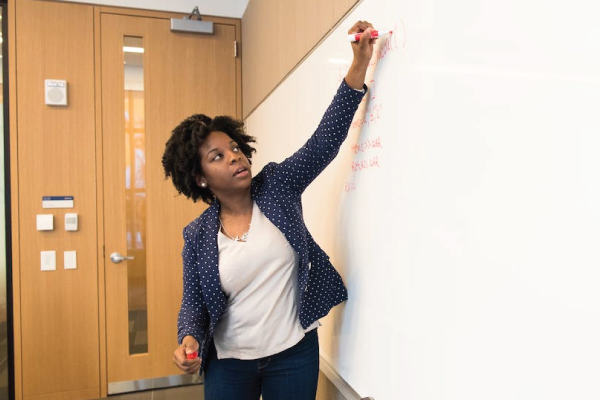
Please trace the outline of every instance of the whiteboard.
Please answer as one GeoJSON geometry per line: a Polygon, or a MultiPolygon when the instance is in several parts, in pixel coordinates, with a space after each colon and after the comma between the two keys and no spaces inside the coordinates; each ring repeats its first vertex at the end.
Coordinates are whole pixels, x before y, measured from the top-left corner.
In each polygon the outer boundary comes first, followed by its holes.
{"type": "Polygon", "coordinates": [[[363,0],[247,119],[248,133],[258,138],[259,150],[253,161],[257,170],[269,161],[281,161],[302,145],[313,132],[349,65],[352,51],[344,36],[357,19],[369,20],[378,27],[393,28],[395,33],[380,39],[366,82],[370,88],[337,159],[308,189],[303,198],[306,224],[343,276],[349,290],[349,300],[321,322],[321,354],[360,395],[382,400],[600,399],[600,183],[600,25],[596,21],[600,6],[591,1],[575,0],[568,2],[527,0],[442,2],[429,0],[363,0]]]}

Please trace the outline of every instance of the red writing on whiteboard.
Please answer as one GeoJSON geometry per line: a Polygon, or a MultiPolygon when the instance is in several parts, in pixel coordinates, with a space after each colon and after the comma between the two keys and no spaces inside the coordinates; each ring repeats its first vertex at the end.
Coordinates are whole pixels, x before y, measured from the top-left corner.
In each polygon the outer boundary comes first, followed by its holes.
{"type": "Polygon", "coordinates": [[[399,28],[397,23],[391,33],[385,36],[385,40],[383,41],[381,46],[376,49],[376,56],[379,61],[384,58],[389,54],[398,50],[400,47],[398,43],[399,36],[402,41],[402,48],[406,48],[406,27],[403,20],[401,19],[399,28]]]}
{"type": "Polygon", "coordinates": [[[347,181],[345,184],[345,192],[349,193],[350,192],[356,189],[356,183],[354,181],[350,182],[347,181]]]}
{"type": "Polygon", "coordinates": [[[371,168],[378,168],[380,167],[379,163],[379,159],[378,155],[368,159],[366,159],[359,161],[353,161],[352,164],[351,169],[352,167],[352,172],[358,172],[371,168]]]}
{"type": "Polygon", "coordinates": [[[371,149],[376,148],[382,148],[381,141],[381,137],[378,137],[374,139],[368,139],[360,143],[356,144],[351,147],[353,153],[356,154],[360,152],[365,152],[371,149]]]}
{"type": "Polygon", "coordinates": [[[351,126],[354,128],[359,128],[365,125],[369,125],[377,123],[381,118],[381,110],[383,109],[383,105],[380,103],[372,103],[367,109],[365,113],[358,116],[353,120],[351,126]]]}
{"type": "Polygon", "coordinates": [[[397,35],[393,32],[387,36],[383,43],[381,47],[377,49],[377,58],[380,60],[386,57],[386,55],[399,49],[397,42],[397,35]]]}
{"type": "Polygon", "coordinates": [[[369,84],[371,88],[370,92],[369,90],[370,96],[370,100],[372,101],[376,99],[375,90],[376,85],[375,84],[375,80],[373,79],[372,78],[369,82],[369,84]]]}

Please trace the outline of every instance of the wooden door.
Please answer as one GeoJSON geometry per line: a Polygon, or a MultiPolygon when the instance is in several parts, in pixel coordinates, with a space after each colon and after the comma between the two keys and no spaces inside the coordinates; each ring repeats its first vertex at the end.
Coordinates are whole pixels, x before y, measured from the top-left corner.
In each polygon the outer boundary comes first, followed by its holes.
{"type": "Polygon", "coordinates": [[[188,115],[201,112],[211,116],[222,114],[241,116],[240,85],[240,60],[234,54],[234,43],[239,33],[239,23],[215,23],[215,35],[170,32],[169,18],[141,17],[104,12],[100,16],[101,38],[101,69],[104,201],[104,231],[107,349],[107,377],[111,394],[111,385],[179,374],[172,362],[172,353],[176,346],[176,324],[182,289],[182,273],[181,256],[183,227],[203,211],[205,206],[177,195],[170,181],[165,181],[161,160],[165,144],[173,128],[188,115]],[[116,252],[135,259],[115,263],[111,261],[111,254],[116,252]]]}

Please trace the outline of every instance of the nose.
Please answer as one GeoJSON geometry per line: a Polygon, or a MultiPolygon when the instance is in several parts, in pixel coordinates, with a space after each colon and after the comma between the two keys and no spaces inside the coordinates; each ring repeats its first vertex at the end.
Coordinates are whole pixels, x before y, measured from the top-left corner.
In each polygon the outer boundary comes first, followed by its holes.
{"type": "Polygon", "coordinates": [[[241,156],[239,152],[236,153],[236,152],[231,151],[230,154],[230,164],[235,164],[237,161],[238,163],[241,158],[241,156]]]}

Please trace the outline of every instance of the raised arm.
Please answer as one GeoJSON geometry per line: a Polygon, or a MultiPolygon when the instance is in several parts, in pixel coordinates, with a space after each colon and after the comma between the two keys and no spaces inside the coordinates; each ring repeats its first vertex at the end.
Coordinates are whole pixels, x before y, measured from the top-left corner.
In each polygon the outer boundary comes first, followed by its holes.
{"type": "Polygon", "coordinates": [[[353,61],[344,80],[338,90],[332,102],[326,111],[316,131],[302,147],[279,165],[280,176],[285,185],[297,193],[302,193],[306,188],[324,169],[336,156],[342,143],[346,137],[355,113],[364,95],[366,87],[364,83],[366,72],[373,54],[373,44],[376,39],[370,39],[370,34],[373,28],[370,23],[363,21],[358,21],[347,33],[364,33],[359,41],[350,43],[354,54],[353,61]]]}

